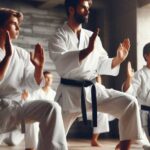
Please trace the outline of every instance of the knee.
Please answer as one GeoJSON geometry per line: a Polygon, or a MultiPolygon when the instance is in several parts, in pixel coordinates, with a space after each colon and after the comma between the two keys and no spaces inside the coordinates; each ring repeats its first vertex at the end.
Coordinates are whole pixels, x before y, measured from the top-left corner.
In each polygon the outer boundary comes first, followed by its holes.
{"type": "Polygon", "coordinates": [[[126,99],[128,102],[129,107],[130,105],[130,109],[132,106],[132,108],[139,109],[139,105],[137,100],[134,96],[128,95],[126,95],[126,99]]]}
{"type": "Polygon", "coordinates": [[[49,105],[47,105],[49,108],[50,112],[55,113],[61,113],[61,108],[59,104],[55,102],[50,102],[49,105]]]}
{"type": "Polygon", "coordinates": [[[4,143],[8,145],[9,146],[16,146],[20,144],[22,140],[17,140],[14,138],[8,137],[10,138],[6,138],[4,141],[4,143]]]}
{"type": "Polygon", "coordinates": [[[52,106],[55,111],[61,112],[61,108],[59,104],[55,102],[54,103],[53,101],[52,106]]]}

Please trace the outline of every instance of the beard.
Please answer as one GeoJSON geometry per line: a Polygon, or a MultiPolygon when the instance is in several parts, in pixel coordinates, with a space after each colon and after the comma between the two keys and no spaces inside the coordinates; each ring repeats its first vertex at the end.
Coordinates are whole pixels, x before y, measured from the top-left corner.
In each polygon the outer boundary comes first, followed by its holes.
{"type": "Polygon", "coordinates": [[[75,11],[74,18],[75,19],[77,23],[81,24],[86,23],[88,23],[88,17],[83,16],[79,14],[76,12],[75,11]]]}

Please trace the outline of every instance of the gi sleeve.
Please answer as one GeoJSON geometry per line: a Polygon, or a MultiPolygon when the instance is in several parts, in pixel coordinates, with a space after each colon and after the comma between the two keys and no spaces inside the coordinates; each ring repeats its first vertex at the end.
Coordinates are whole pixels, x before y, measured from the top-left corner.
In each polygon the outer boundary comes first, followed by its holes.
{"type": "Polygon", "coordinates": [[[68,51],[67,48],[66,43],[67,45],[66,41],[67,42],[64,36],[60,33],[59,33],[55,35],[55,38],[54,36],[50,45],[50,50],[49,52],[50,56],[54,63],[56,67],[57,72],[62,76],[67,72],[69,72],[73,69],[79,66],[80,65],[79,60],[79,51],[68,51]]]}
{"type": "Polygon", "coordinates": [[[141,83],[141,79],[140,72],[137,71],[134,76],[131,83],[130,87],[127,89],[126,93],[130,94],[136,97],[138,94],[138,92],[140,92],[141,83]]]}
{"type": "Polygon", "coordinates": [[[27,53],[26,55],[24,54],[25,67],[24,72],[22,83],[22,87],[26,88],[31,92],[37,89],[42,87],[43,85],[44,87],[44,80],[43,78],[40,84],[41,85],[38,85],[35,79],[34,74],[35,67],[34,66],[30,60],[30,55],[27,53]]]}
{"type": "Polygon", "coordinates": [[[96,47],[99,51],[99,60],[97,70],[99,74],[104,75],[108,75],[117,76],[119,72],[120,66],[121,65],[119,65],[114,68],[112,68],[112,62],[113,58],[108,58],[108,54],[107,53],[104,49],[102,45],[101,41],[98,37],[96,43],[96,47]]]}

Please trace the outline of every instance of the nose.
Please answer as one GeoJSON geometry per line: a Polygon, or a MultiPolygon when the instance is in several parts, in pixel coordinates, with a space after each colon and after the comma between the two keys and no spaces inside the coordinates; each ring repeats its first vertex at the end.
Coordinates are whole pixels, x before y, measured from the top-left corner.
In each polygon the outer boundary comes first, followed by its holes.
{"type": "Polygon", "coordinates": [[[20,26],[16,24],[16,30],[20,30],[20,26]]]}

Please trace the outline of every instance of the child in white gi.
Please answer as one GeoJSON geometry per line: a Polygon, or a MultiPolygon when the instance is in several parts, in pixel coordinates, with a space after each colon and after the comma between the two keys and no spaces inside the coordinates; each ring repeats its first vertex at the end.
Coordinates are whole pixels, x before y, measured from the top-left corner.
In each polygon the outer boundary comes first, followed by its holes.
{"type": "MultiPolygon", "coordinates": [[[[146,65],[142,68],[134,73],[133,69],[132,68],[130,61],[127,66],[127,78],[123,85],[123,91],[132,95],[136,97],[138,101],[139,105],[143,105],[150,106],[150,43],[148,43],[144,46],[143,51],[143,56],[146,62],[146,65]]],[[[141,110],[141,116],[143,129],[144,129],[146,134],[148,138],[149,140],[150,138],[148,131],[148,111],[145,111],[141,110]]]]}

